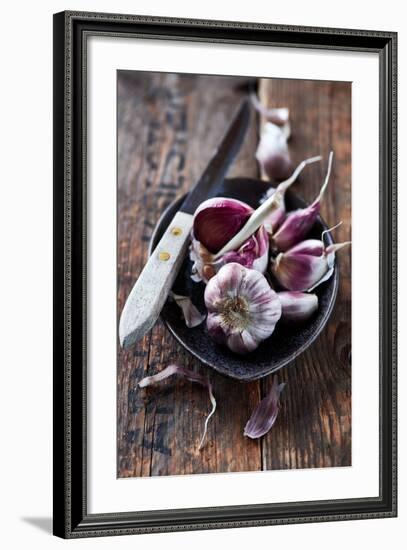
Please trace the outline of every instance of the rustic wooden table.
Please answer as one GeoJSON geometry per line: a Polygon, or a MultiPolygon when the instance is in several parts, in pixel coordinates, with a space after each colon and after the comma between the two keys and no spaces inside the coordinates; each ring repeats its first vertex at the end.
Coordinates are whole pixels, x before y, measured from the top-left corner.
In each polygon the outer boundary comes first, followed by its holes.
{"type": "MultiPolygon", "coordinates": [[[[339,256],[340,288],[334,311],[325,329],[309,349],[278,374],[279,381],[286,382],[280,414],[274,428],[260,441],[243,437],[243,428],[252,411],[270,387],[271,377],[251,383],[241,383],[210,372],[218,408],[209,425],[208,441],[202,451],[197,450],[204,421],[210,409],[207,393],[199,386],[172,377],[148,397],[136,385],[142,377],[155,373],[173,362],[203,372],[205,368],[178,344],[159,320],[151,332],[131,351],[124,352],[118,348],[117,439],[118,450],[117,475],[121,477],[343,466],[351,465],[351,281],[350,250],[346,249],[339,256]]],[[[155,224],[165,207],[195,182],[207,163],[245,92],[245,81],[239,78],[120,72],[118,79],[118,313],[146,260],[148,244],[155,224]]],[[[349,83],[273,79],[260,81],[259,94],[266,105],[290,107],[292,130],[290,151],[295,164],[308,157],[321,153],[326,160],[330,148],[336,152],[333,173],[323,202],[322,213],[328,224],[333,225],[342,219],[343,225],[334,232],[337,241],[351,240],[351,89],[349,83]]],[[[259,177],[259,171],[254,157],[261,120],[253,113],[249,132],[241,151],[228,175],[259,177]]],[[[293,189],[309,201],[316,197],[326,169],[326,162],[309,166],[293,189]]]]}

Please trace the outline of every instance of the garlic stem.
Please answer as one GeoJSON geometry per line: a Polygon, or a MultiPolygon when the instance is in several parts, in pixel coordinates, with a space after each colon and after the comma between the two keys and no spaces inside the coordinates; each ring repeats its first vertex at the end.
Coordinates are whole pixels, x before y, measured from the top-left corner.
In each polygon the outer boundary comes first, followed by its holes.
{"type": "Polygon", "coordinates": [[[331,151],[329,155],[327,172],[325,178],[324,182],[322,186],[319,194],[317,198],[314,202],[320,202],[323,195],[328,184],[331,172],[332,167],[333,155],[333,151],[331,151]]]}
{"type": "Polygon", "coordinates": [[[298,177],[302,171],[307,165],[320,161],[323,158],[319,155],[306,159],[300,163],[294,171],[292,175],[286,180],[280,183],[276,190],[280,192],[286,191],[295,181],[298,177]]]}
{"type": "MultiPolygon", "coordinates": [[[[249,237],[255,233],[272,211],[277,193],[285,191],[297,178],[301,172],[307,165],[321,160],[321,156],[315,156],[301,162],[290,177],[278,185],[276,192],[272,195],[255,210],[242,228],[229,242],[225,244],[223,248],[214,255],[213,259],[216,260],[227,252],[238,249],[249,237]]],[[[328,170],[330,173],[330,164],[328,170]]],[[[327,180],[324,184],[326,187],[327,180]]],[[[329,179],[329,172],[327,176],[329,179]]]]}
{"type": "Polygon", "coordinates": [[[324,246],[324,239],[325,235],[331,232],[337,228],[342,225],[343,221],[341,221],[334,225],[334,226],[323,231],[321,235],[321,240],[324,246]]]}
{"type": "Polygon", "coordinates": [[[347,242],[337,243],[333,244],[328,246],[325,251],[327,255],[333,252],[336,252],[347,246],[351,244],[351,241],[345,241],[347,242]]]}

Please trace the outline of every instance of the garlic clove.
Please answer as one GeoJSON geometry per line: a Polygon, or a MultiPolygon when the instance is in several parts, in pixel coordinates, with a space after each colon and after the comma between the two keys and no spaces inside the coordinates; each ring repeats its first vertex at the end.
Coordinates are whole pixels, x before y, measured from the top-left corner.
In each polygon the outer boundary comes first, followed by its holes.
{"type": "Polygon", "coordinates": [[[219,271],[207,284],[204,296],[206,306],[208,310],[207,327],[209,334],[215,341],[228,347],[235,353],[244,354],[256,349],[260,343],[271,335],[281,315],[281,304],[276,293],[270,287],[263,275],[252,269],[248,269],[237,263],[230,263],[223,266],[219,271]]]}
{"type": "Polygon", "coordinates": [[[239,200],[220,197],[222,198],[212,198],[205,201],[199,206],[194,215],[193,232],[195,237],[209,252],[214,253],[218,252],[243,226],[250,216],[253,210],[250,206],[239,200]]]}
{"type": "Polygon", "coordinates": [[[289,178],[278,185],[276,192],[267,197],[265,201],[253,212],[248,220],[245,224],[233,238],[225,244],[221,250],[214,255],[214,260],[216,260],[228,252],[233,250],[237,250],[244,242],[260,228],[267,219],[279,206],[281,197],[284,196],[285,192],[298,177],[301,172],[307,165],[320,160],[322,158],[317,156],[305,160],[300,163],[289,178]]]}
{"type": "Polygon", "coordinates": [[[288,149],[287,142],[287,135],[283,128],[271,122],[267,122],[264,126],[256,152],[256,157],[261,167],[270,179],[274,181],[281,181],[287,179],[292,172],[293,168],[288,149]]]}
{"type": "Polygon", "coordinates": [[[195,214],[189,252],[190,258],[193,263],[191,277],[196,282],[202,281],[206,283],[218,272],[221,267],[227,263],[235,262],[263,273],[267,270],[269,246],[269,239],[265,228],[261,226],[241,244],[238,248],[218,257],[213,253],[226,239],[230,239],[248,219],[253,211],[251,207],[240,201],[234,199],[216,198],[205,201],[200,205],[195,214]]]}
{"type": "Polygon", "coordinates": [[[318,308],[318,297],[314,294],[307,293],[296,291],[283,291],[277,293],[282,306],[282,313],[281,320],[288,323],[303,322],[309,319],[315,312],[318,308]]]}
{"type": "Polygon", "coordinates": [[[285,289],[295,291],[311,291],[331,277],[334,271],[335,253],[339,250],[352,243],[349,242],[339,243],[325,246],[322,240],[309,239],[297,245],[285,252],[281,252],[275,259],[271,259],[271,271],[279,282],[285,289]]]}
{"type": "Polygon", "coordinates": [[[285,386],[285,383],[278,384],[277,376],[274,376],[271,389],[254,410],[247,423],[244,429],[244,435],[252,439],[256,439],[268,433],[276,421],[280,407],[279,401],[280,395],[285,386]]]}
{"type": "Polygon", "coordinates": [[[316,220],[320,210],[320,203],[328,184],[332,166],[333,154],[331,151],[329,158],[327,174],[318,196],[308,207],[291,212],[287,216],[276,232],[272,236],[272,244],[274,249],[280,251],[286,251],[305,238],[313,226],[316,220]]]}
{"type": "Polygon", "coordinates": [[[289,213],[275,234],[272,235],[272,245],[275,250],[282,251],[286,251],[305,237],[314,225],[319,212],[319,203],[314,204],[304,209],[300,209],[289,213]]]}
{"type": "Polygon", "coordinates": [[[325,255],[319,257],[306,254],[290,254],[288,250],[288,253],[280,253],[272,263],[272,271],[282,286],[288,290],[299,291],[306,291],[314,287],[319,282],[329,269],[325,255]]]}
{"type": "MultiPolygon", "coordinates": [[[[289,109],[285,107],[279,108],[268,108],[263,105],[255,92],[251,92],[250,98],[255,109],[270,122],[271,122],[278,126],[284,126],[288,125],[289,121],[289,109]]],[[[290,136],[288,134],[287,138],[290,136]]]]}
{"type": "Polygon", "coordinates": [[[308,255],[319,256],[323,255],[324,251],[324,245],[322,241],[317,239],[307,239],[290,248],[290,254],[304,254],[308,255]]]}
{"type": "Polygon", "coordinates": [[[288,149],[287,141],[290,137],[291,131],[289,120],[289,110],[286,108],[266,108],[259,100],[256,94],[252,91],[251,96],[251,101],[256,110],[267,120],[263,127],[256,153],[256,157],[262,169],[271,180],[276,181],[281,181],[289,177],[292,171],[292,164],[288,149]]]}

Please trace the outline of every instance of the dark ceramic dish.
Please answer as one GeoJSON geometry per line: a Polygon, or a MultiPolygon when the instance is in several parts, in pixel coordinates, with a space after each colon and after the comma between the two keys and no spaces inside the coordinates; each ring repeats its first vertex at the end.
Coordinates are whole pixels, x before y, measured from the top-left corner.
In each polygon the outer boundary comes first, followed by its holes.
{"type": "MultiPolygon", "coordinates": [[[[311,345],[325,326],[334,306],[338,288],[338,271],[336,268],[332,277],[315,290],[319,300],[319,308],[312,318],[301,324],[290,326],[278,323],[273,334],[254,351],[244,356],[240,356],[215,343],[208,334],[205,322],[198,327],[191,329],[187,328],[182,317],[180,308],[171,300],[167,301],[161,313],[162,318],[170,331],[183,346],[203,363],[213,368],[221,374],[244,381],[254,380],[265,376],[288,364],[311,345]]],[[[269,187],[268,182],[244,178],[226,179],[219,191],[218,196],[225,196],[242,200],[253,207],[257,207],[260,199],[269,187]]],[[[186,257],[173,287],[175,293],[189,296],[200,311],[205,312],[203,296],[205,287],[204,283],[195,283],[190,279],[191,263],[186,257]]],[[[150,244],[149,253],[153,251],[165,230],[182,203],[185,197],[180,197],[166,209],[156,225],[150,244]]],[[[286,210],[292,210],[306,206],[304,201],[291,192],[286,192],[286,210]]],[[[320,238],[322,231],[328,228],[320,217],[309,234],[309,238],[320,238]]],[[[327,233],[326,242],[333,242],[331,236],[327,233]]]]}

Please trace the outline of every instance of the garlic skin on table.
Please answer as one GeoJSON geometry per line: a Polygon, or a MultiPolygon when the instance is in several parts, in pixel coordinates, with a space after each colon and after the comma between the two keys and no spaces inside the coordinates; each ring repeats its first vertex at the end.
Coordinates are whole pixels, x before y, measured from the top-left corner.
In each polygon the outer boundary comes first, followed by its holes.
{"type": "Polygon", "coordinates": [[[281,316],[281,303],[276,292],[272,290],[264,276],[260,273],[252,269],[248,269],[237,263],[230,263],[223,266],[215,276],[207,284],[204,295],[205,304],[208,311],[207,326],[210,336],[217,342],[226,346],[232,351],[239,354],[245,354],[257,348],[260,342],[268,338],[273,332],[276,324],[281,316]]]}
{"type": "Polygon", "coordinates": [[[189,252],[190,258],[193,263],[191,277],[196,282],[202,281],[206,283],[227,263],[235,262],[264,274],[268,263],[269,241],[268,234],[262,225],[235,250],[231,250],[215,259],[215,254],[234,237],[246,223],[253,211],[251,207],[239,200],[221,197],[209,199],[203,202],[195,212],[189,252]]]}
{"type": "Polygon", "coordinates": [[[313,239],[309,239],[302,242],[285,252],[280,253],[276,258],[271,260],[271,271],[282,286],[287,290],[308,292],[312,290],[322,283],[328,280],[332,275],[334,270],[335,256],[336,252],[351,243],[349,242],[339,243],[325,246],[322,240],[313,239]]]}

